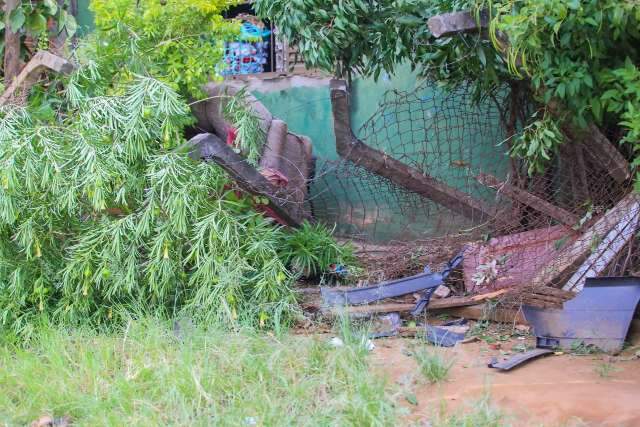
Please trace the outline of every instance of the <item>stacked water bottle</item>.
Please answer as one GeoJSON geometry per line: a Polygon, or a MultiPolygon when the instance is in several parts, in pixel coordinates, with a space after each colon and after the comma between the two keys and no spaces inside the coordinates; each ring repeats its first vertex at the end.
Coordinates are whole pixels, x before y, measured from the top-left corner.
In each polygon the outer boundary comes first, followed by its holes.
{"type": "Polygon", "coordinates": [[[226,43],[225,48],[225,61],[226,67],[222,72],[223,75],[234,75],[262,73],[268,61],[269,51],[269,37],[272,31],[260,28],[249,22],[245,22],[242,24],[240,40],[226,43]]]}

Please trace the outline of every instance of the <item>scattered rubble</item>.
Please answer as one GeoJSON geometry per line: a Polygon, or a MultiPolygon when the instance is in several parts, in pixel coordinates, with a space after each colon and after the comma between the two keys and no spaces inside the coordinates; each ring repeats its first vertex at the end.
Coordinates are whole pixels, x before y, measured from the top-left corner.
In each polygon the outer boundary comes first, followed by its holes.
{"type": "Polygon", "coordinates": [[[495,357],[488,365],[489,368],[495,368],[500,370],[507,371],[530,361],[537,358],[550,355],[554,353],[554,351],[549,349],[535,349],[530,351],[520,354],[514,356],[504,361],[499,361],[495,357]]]}
{"type": "Polygon", "coordinates": [[[48,415],[44,415],[39,418],[31,423],[31,427],[68,427],[72,425],[72,421],[71,417],[67,415],[62,417],[58,418],[48,415]]]}

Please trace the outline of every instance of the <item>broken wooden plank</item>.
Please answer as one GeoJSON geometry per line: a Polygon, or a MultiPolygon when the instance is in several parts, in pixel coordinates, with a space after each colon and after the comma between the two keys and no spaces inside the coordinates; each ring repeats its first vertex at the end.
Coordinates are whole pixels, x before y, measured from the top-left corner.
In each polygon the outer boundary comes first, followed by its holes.
{"type": "Polygon", "coordinates": [[[596,247],[599,243],[614,226],[620,222],[631,208],[639,201],[639,194],[631,193],[624,198],[608,211],[572,243],[561,250],[553,260],[548,265],[541,269],[537,275],[533,278],[531,284],[534,286],[540,286],[547,285],[554,286],[559,286],[563,279],[567,277],[571,272],[575,268],[588,257],[592,249],[596,247]]]}
{"type": "Polygon", "coordinates": [[[476,177],[477,181],[484,185],[497,190],[501,194],[521,203],[546,215],[571,228],[578,223],[579,219],[578,217],[562,208],[552,204],[533,194],[525,190],[512,185],[506,182],[502,182],[497,178],[489,174],[479,173],[476,177]]]}
{"type": "Polygon", "coordinates": [[[629,163],[614,145],[594,124],[590,124],[587,130],[579,133],[577,136],[582,137],[587,152],[591,154],[592,158],[619,183],[623,183],[630,179],[631,175],[629,163]]]}
{"type": "Polygon", "coordinates": [[[527,305],[542,308],[562,308],[565,302],[575,297],[574,293],[546,286],[541,287],[526,287],[516,295],[513,301],[513,305],[527,305]]]}
{"type": "MultiPolygon", "coordinates": [[[[331,310],[332,313],[357,314],[392,313],[390,312],[411,312],[416,306],[416,304],[410,303],[387,303],[385,304],[374,304],[358,306],[339,307],[331,310]]],[[[475,305],[483,301],[501,296],[506,294],[509,291],[505,289],[494,292],[468,297],[453,297],[442,299],[431,300],[427,307],[427,310],[434,310],[475,305]]]]}
{"type": "Polygon", "coordinates": [[[473,220],[488,220],[495,216],[496,210],[489,205],[426,174],[399,161],[383,152],[370,147],[355,137],[351,129],[350,116],[346,83],[340,80],[331,80],[331,96],[337,152],[343,158],[371,172],[387,179],[398,186],[427,198],[453,211],[473,220]]]}
{"type": "Polygon", "coordinates": [[[297,227],[303,222],[303,210],[300,204],[291,202],[281,195],[279,189],[275,187],[251,165],[222,140],[213,134],[200,134],[190,140],[187,144],[192,150],[192,156],[207,161],[213,161],[219,165],[246,191],[254,195],[264,197],[268,200],[267,211],[273,212],[280,221],[289,226],[297,227]]]}
{"type": "Polygon", "coordinates": [[[437,38],[448,37],[459,34],[478,32],[489,27],[489,15],[487,10],[482,10],[477,17],[470,11],[453,12],[434,16],[428,19],[427,25],[432,35],[437,38]]]}
{"type": "Polygon", "coordinates": [[[587,278],[596,277],[602,275],[613,259],[629,242],[635,235],[637,230],[640,216],[640,203],[635,201],[621,219],[606,236],[583,264],[578,269],[563,287],[564,290],[578,292],[582,290],[587,278]]]}
{"type": "Polygon", "coordinates": [[[476,305],[438,310],[438,314],[447,314],[453,317],[458,317],[473,320],[486,320],[501,323],[506,323],[528,325],[528,324],[521,310],[507,309],[487,306],[485,303],[476,305]]]}
{"type": "MultiPolygon", "coordinates": [[[[601,169],[607,172],[616,182],[621,183],[628,181],[631,177],[630,166],[628,162],[611,141],[601,132],[597,126],[591,123],[586,130],[582,130],[574,126],[569,123],[565,123],[562,127],[562,131],[568,139],[583,146],[583,151],[594,165],[598,165],[601,169]]],[[[556,100],[552,100],[548,105],[551,112],[557,117],[561,117],[564,110],[556,100]]]]}
{"type": "Polygon", "coordinates": [[[73,64],[64,58],[54,55],[46,51],[38,51],[31,59],[9,86],[7,88],[0,98],[0,105],[4,105],[8,101],[20,90],[26,93],[34,85],[42,72],[48,69],[58,73],[67,74],[71,73],[74,68],[73,64]]]}

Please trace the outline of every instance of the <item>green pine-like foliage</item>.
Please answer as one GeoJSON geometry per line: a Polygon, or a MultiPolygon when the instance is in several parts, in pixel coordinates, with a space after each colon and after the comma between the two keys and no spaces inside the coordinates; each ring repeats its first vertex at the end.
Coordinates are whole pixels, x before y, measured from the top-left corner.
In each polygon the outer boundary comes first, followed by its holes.
{"type": "MultiPolygon", "coordinates": [[[[282,229],[253,209],[253,198],[240,194],[219,166],[190,159],[183,131],[193,120],[185,97],[194,95],[162,74],[163,66],[142,47],[149,43],[140,32],[116,22],[109,30],[101,30],[77,52],[79,67],[69,79],[34,90],[26,107],[8,106],[0,107],[0,328],[25,336],[33,329],[33,321],[45,318],[66,324],[111,325],[123,317],[151,312],[164,316],[185,316],[205,322],[249,323],[266,327],[280,325],[297,311],[292,285],[298,274],[289,269],[293,250],[300,250],[299,232],[282,229]],[[137,33],[135,42],[128,42],[121,32],[137,33]]],[[[301,249],[318,255],[326,251],[348,255],[344,248],[337,252],[327,229],[313,228],[320,238],[305,240],[311,244],[319,241],[320,246],[301,249]]],[[[323,267],[313,266],[313,272],[321,272],[323,267]]]]}

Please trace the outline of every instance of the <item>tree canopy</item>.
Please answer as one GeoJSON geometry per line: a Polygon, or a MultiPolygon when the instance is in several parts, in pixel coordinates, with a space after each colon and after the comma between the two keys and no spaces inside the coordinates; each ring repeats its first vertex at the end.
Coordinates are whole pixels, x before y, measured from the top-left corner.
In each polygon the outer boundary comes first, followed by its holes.
{"type": "MultiPolygon", "coordinates": [[[[512,152],[530,162],[531,173],[543,169],[551,154],[564,139],[559,125],[567,119],[582,128],[593,122],[619,135],[627,150],[637,151],[640,146],[640,5],[636,2],[622,2],[614,0],[509,0],[489,1],[379,0],[371,2],[356,0],[333,1],[327,0],[256,0],[256,9],[264,16],[269,16],[288,38],[298,44],[307,64],[344,76],[352,71],[364,76],[378,77],[383,70],[392,73],[400,63],[410,63],[421,75],[447,85],[472,84],[477,99],[489,97],[508,86],[512,95],[533,104],[535,115],[520,121],[527,128],[512,143],[512,152]],[[427,19],[437,14],[467,10],[478,16],[481,10],[490,16],[490,26],[485,31],[442,38],[434,38],[426,26],[427,19]]],[[[638,156],[633,154],[634,163],[638,164],[638,156]]]]}

